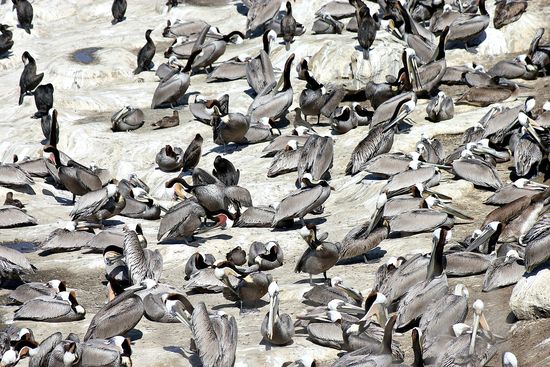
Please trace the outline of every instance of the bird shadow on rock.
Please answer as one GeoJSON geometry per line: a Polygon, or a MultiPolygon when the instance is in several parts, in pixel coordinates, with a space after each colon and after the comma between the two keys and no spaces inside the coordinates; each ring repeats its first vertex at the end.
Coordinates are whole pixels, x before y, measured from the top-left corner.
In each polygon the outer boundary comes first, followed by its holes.
{"type": "MultiPolygon", "coordinates": [[[[299,221],[296,221],[291,225],[283,227],[276,227],[272,229],[272,232],[281,232],[291,230],[297,230],[301,228],[303,228],[302,227],[299,221]]],[[[304,221],[306,224],[310,224],[319,225],[325,223],[327,219],[326,219],[325,215],[321,217],[312,218],[304,221]]]]}
{"type": "Polygon", "coordinates": [[[226,155],[231,154],[235,152],[240,151],[246,147],[246,145],[242,144],[234,144],[236,143],[228,145],[222,146],[217,146],[213,148],[208,152],[203,155],[205,156],[211,153],[221,154],[226,155]]]}
{"type": "Polygon", "coordinates": [[[103,226],[106,227],[113,227],[118,225],[122,225],[126,223],[125,222],[118,220],[111,219],[109,220],[104,220],[103,222],[103,226]]]}
{"type": "Polygon", "coordinates": [[[264,338],[263,337],[259,344],[265,346],[265,350],[268,351],[272,350],[273,349],[277,349],[282,348],[293,345],[294,343],[294,341],[292,340],[288,343],[284,345],[274,345],[272,344],[264,338]]]}
{"type": "Polygon", "coordinates": [[[254,100],[257,94],[253,88],[250,88],[246,90],[243,92],[254,100]]]}
{"type": "Polygon", "coordinates": [[[179,346],[167,346],[162,348],[165,350],[165,351],[175,353],[180,355],[186,359],[187,359],[191,367],[198,367],[203,365],[199,357],[196,353],[191,353],[193,354],[189,355],[179,346]]]}
{"type": "Polygon", "coordinates": [[[133,342],[138,340],[142,339],[143,335],[143,333],[141,330],[137,329],[131,329],[127,334],[127,335],[133,342]]]}
{"type": "Polygon", "coordinates": [[[207,237],[199,237],[195,236],[193,241],[187,241],[184,239],[171,239],[159,241],[157,245],[179,245],[183,244],[192,247],[198,247],[202,244],[206,243],[209,240],[215,239],[228,240],[232,239],[232,236],[225,234],[218,234],[213,236],[207,237]]]}
{"type": "Polygon", "coordinates": [[[367,253],[350,258],[339,260],[335,265],[346,265],[366,263],[366,264],[379,263],[380,259],[384,257],[387,251],[380,248],[379,246],[368,251],[367,253]]]}
{"type": "Polygon", "coordinates": [[[49,190],[45,189],[43,189],[42,192],[43,195],[50,196],[54,198],[60,204],[68,206],[73,204],[72,200],[61,197],[56,196],[54,193],[49,190]]]}

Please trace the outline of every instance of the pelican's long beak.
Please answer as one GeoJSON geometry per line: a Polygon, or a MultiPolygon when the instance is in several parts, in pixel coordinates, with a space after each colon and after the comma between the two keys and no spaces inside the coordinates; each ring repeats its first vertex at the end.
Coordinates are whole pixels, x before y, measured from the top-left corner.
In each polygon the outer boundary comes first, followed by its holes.
{"type": "Polygon", "coordinates": [[[382,217],[384,208],[384,206],[380,206],[382,207],[376,209],[376,211],[370,221],[369,226],[366,233],[365,232],[365,236],[368,236],[377,225],[382,217]]]}
{"type": "Polygon", "coordinates": [[[485,317],[483,312],[482,312],[479,318],[480,327],[483,331],[486,336],[492,340],[494,340],[494,336],[490,329],[489,325],[485,317]]]}
{"type": "Polygon", "coordinates": [[[469,355],[473,355],[475,350],[475,345],[480,318],[478,314],[474,312],[473,319],[473,326],[471,339],[469,349],[469,355]]]}
{"type": "Polygon", "coordinates": [[[546,148],[537,132],[536,132],[535,128],[539,128],[542,129],[535,121],[528,118],[528,122],[526,128],[530,135],[534,138],[541,148],[542,150],[546,152],[546,148]]]}
{"type": "Polygon", "coordinates": [[[173,314],[178,321],[185,325],[190,329],[192,328],[188,319],[185,314],[180,314],[179,310],[172,310],[173,314]]]}
{"type": "Polygon", "coordinates": [[[495,230],[490,226],[486,226],[483,231],[478,237],[473,240],[471,244],[467,247],[465,251],[467,252],[471,252],[477,249],[483,244],[488,242],[493,234],[495,233],[495,230]]]}
{"type": "Polygon", "coordinates": [[[380,325],[384,325],[387,321],[387,310],[383,305],[379,303],[374,303],[371,307],[363,318],[363,319],[367,320],[374,317],[375,315],[377,321],[380,325]]]}
{"type": "Polygon", "coordinates": [[[547,185],[531,181],[526,182],[526,186],[532,189],[539,191],[543,191],[549,187],[547,185]]]}
{"type": "Polygon", "coordinates": [[[344,311],[348,313],[364,313],[364,309],[362,308],[349,303],[344,303],[337,307],[338,311],[344,311]]]}
{"type": "Polygon", "coordinates": [[[439,202],[438,203],[434,205],[439,208],[444,212],[455,217],[465,220],[469,221],[473,221],[473,218],[450,206],[439,202]]]}
{"type": "Polygon", "coordinates": [[[410,59],[411,66],[412,72],[414,76],[414,87],[415,91],[417,91],[421,90],[422,86],[418,71],[418,67],[417,62],[415,57],[411,56],[410,59]]]}
{"type": "Polygon", "coordinates": [[[126,288],[125,287],[125,291],[137,291],[146,289],[146,286],[142,284],[136,284],[126,288]]]}
{"type": "Polygon", "coordinates": [[[276,309],[277,296],[276,292],[274,295],[270,297],[269,315],[268,318],[268,326],[267,335],[270,340],[273,336],[273,327],[276,309]]]}
{"type": "Polygon", "coordinates": [[[448,196],[432,190],[428,188],[424,188],[424,192],[428,194],[433,196],[441,201],[452,201],[452,197],[448,196]]]}

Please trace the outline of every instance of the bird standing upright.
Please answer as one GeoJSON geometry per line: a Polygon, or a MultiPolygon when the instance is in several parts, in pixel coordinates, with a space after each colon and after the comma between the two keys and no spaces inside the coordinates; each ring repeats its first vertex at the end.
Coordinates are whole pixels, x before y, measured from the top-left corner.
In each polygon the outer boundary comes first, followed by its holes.
{"type": "Polygon", "coordinates": [[[292,14],[292,8],[291,3],[287,0],[286,7],[286,13],[281,21],[281,31],[285,44],[285,49],[288,51],[290,48],[290,44],[293,40],[296,33],[296,21],[292,14]]]}

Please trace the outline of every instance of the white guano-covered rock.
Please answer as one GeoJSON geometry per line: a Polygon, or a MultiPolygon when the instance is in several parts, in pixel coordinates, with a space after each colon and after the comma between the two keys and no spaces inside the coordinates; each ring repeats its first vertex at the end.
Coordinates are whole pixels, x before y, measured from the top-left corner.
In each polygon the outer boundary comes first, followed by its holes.
{"type": "Polygon", "coordinates": [[[546,268],[541,270],[536,273],[526,274],[514,287],[510,300],[510,307],[512,311],[518,319],[534,319],[550,317],[550,269],[546,268]]]}

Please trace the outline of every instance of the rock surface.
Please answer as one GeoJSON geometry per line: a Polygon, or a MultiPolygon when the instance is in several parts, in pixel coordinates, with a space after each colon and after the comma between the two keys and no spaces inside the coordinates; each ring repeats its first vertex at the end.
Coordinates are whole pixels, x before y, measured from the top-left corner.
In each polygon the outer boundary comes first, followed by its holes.
{"type": "Polygon", "coordinates": [[[515,316],[519,319],[531,319],[546,318],[550,317],[550,268],[544,268],[535,273],[525,274],[523,278],[515,285],[510,300],[510,307],[515,316]]]}

